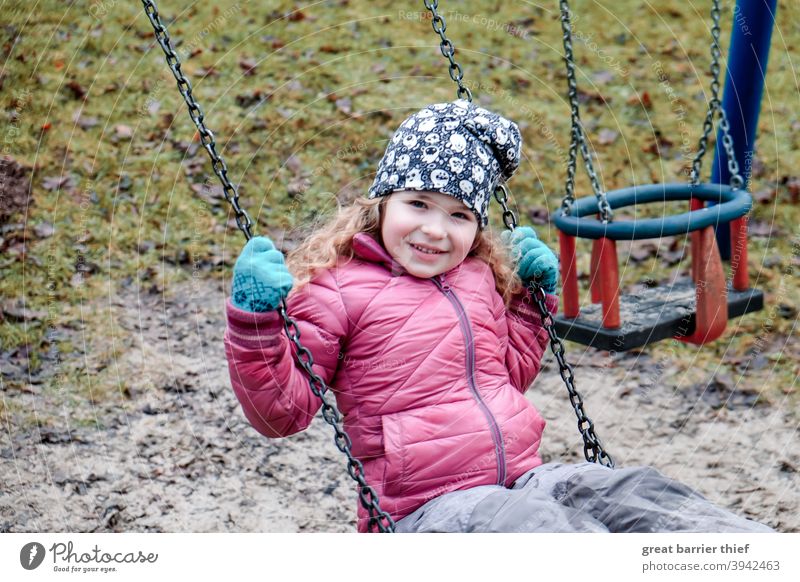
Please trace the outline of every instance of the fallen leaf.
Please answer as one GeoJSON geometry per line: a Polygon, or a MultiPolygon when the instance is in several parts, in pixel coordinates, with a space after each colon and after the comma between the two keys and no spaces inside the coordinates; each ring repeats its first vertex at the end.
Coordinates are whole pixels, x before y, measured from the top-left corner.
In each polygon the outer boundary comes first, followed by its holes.
{"type": "Polygon", "coordinates": [[[240,68],[244,71],[244,76],[251,76],[256,73],[256,69],[257,63],[255,59],[251,58],[241,58],[238,63],[240,68]]]}
{"type": "Polygon", "coordinates": [[[335,104],[338,110],[348,115],[352,113],[352,100],[348,97],[335,100],[335,104]]]}
{"type": "Polygon", "coordinates": [[[84,99],[86,95],[86,89],[79,84],[76,80],[72,80],[64,86],[71,91],[74,98],[77,99],[84,99]]]}
{"type": "Polygon", "coordinates": [[[97,273],[101,271],[100,266],[96,263],[89,261],[85,260],[81,255],[77,261],[76,259],[75,266],[75,270],[77,273],[88,274],[92,274],[97,273]]]}
{"type": "Polygon", "coordinates": [[[303,92],[304,88],[301,82],[295,79],[293,79],[285,84],[285,89],[288,91],[294,91],[303,92]]]}
{"type": "Polygon", "coordinates": [[[311,182],[308,178],[301,178],[292,179],[287,186],[287,192],[289,196],[293,198],[304,193],[310,186],[311,182]]]}
{"type": "Polygon", "coordinates": [[[619,134],[617,131],[609,129],[604,129],[599,132],[597,141],[601,145],[609,145],[615,142],[619,134]]]}
{"type": "Polygon", "coordinates": [[[122,139],[128,139],[132,138],[133,132],[131,127],[123,124],[119,124],[115,126],[115,133],[117,138],[122,139]]]}
{"type": "Polygon", "coordinates": [[[750,237],[763,238],[767,238],[780,236],[782,233],[778,227],[766,221],[758,220],[750,220],[748,223],[748,234],[750,237]]]}
{"type": "Polygon", "coordinates": [[[173,147],[176,151],[181,152],[185,157],[189,158],[193,156],[199,151],[200,145],[196,143],[187,141],[177,141],[173,140],[171,143],[173,147]]]}
{"type": "Polygon", "coordinates": [[[753,200],[759,203],[763,204],[767,204],[773,201],[778,191],[774,188],[767,188],[756,192],[752,193],[753,200]]]}
{"type": "Polygon", "coordinates": [[[786,303],[779,303],[777,310],[777,314],[781,317],[785,319],[795,319],[798,313],[797,308],[793,305],[786,303]]]}
{"type": "Polygon", "coordinates": [[[210,66],[206,68],[198,68],[196,73],[199,78],[212,77],[220,75],[214,66],[210,66]]]}
{"type": "Polygon", "coordinates": [[[634,262],[643,262],[655,256],[659,246],[650,241],[640,242],[637,241],[633,243],[628,255],[629,259],[634,262]]]}
{"type": "Polygon", "coordinates": [[[528,210],[527,215],[531,223],[538,225],[543,225],[548,224],[549,220],[549,214],[546,208],[542,207],[535,207],[528,210]]]}
{"type": "Polygon", "coordinates": [[[55,191],[63,188],[70,189],[74,187],[74,182],[70,175],[60,175],[62,176],[50,177],[44,177],[42,187],[46,190],[51,191],[55,191]]]}
{"type": "Polygon", "coordinates": [[[531,83],[530,80],[523,78],[519,77],[513,79],[516,88],[522,89],[530,87],[531,83]]]}
{"type": "Polygon", "coordinates": [[[0,157],[0,183],[2,183],[2,195],[0,195],[0,223],[4,223],[12,216],[28,207],[34,201],[31,195],[31,184],[28,176],[30,169],[18,163],[11,157],[7,155],[0,157]]]}
{"type": "Polygon", "coordinates": [[[181,162],[184,167],[184,171],[187,176],[193,176],[201,173],[204,169],[206,162],[206,157],[201,155],[196,155],[181,162]]]}
{"type": "Polygon", "coordinates": [[[133,184],[132,180],[128,174],[121,174],[118,184],[119,191],[128,191],[133,184]]]}
{"type": "Polygon", "coordinates": [[[642,151],[656,155],[660,155],[664,149],[668,149],[675,144],[663,135],[660,130],[655,130],[655,139],[648,145],[643,147],[642,151]]]}
{"type": "Polygon", "coordinates": [[[81,114],[80,111],[76,111],[72,118],[73,122],[80,128],[85,130],[90,129],[96,126],[99,122],[98,118],[94,117],[86,117],[81,114]]]}
{"type": "Polygon", "coordinates": [[[34,232],[38,238],[48,238],[54,234],[55,230],[53,224],[48,222],[43,222],[35,225],[34,228],[34,232]]]}
{"type": "Polygon", "coordinates": [[[292,173],[296,176],[300,174],[303,166],[301,161],[295,156],[291,155],[285,162],[286,167],[292,171],[292,173]]]}
{"type": "Polygon", "coordinates": [[[6,302],[3,306],[2,311],[5,316],[10,319],[16,321],[25,321],[40,320],[47,317],[47,311],[41,310],[32,310],[26,307],[17,300],[12,300],[6,302]]]}
{"type": "Polygon", "coordinates": [[[786,184],[791,200],[792,204],[798,204],[798,201],[800,201],[800,179],[794,178],[790,180],[786,184]]]}
{"type": "Polygon", "coordinates": [[[602,95],[598,93],[591,93],[580,90],[578,90],[578,99],[581,104],[586,104],[594,102],[598,104],[602,104],[606,103],[606,99],[602,95]]]}
{"type": "Polygon", "coordinates": [[[652,109],[652,101],[649,93],[646,91],[641,94],[635,94],[628,98],[626,102],[629,105],[634,105],[641,104],[642,107],[646,109],[652,109]]]}
{"type": "Polygon", "coordinates": [[[199,184],[192,184],[191,189],[201,198],[213,206],[221,206],[225,201],[224,190],[222,186],[218,184],[209,185],[204,183],[199,184]]]}
{"type": "Polygon", "coordinates": [[[250,93],[245,93],[237,95],[235,99],[237,105],[244,108],[251,107],[257,104],[268,100],[272,96],[267,94],[262,89],[258,89],[250,93]]]}
{"type": "Polygon", "coordinates": [[[604,85],[614,80],[614,73],[609,70],[605,70],[593,74],[592,77],[595,82],[600,85],[604,85]]]}

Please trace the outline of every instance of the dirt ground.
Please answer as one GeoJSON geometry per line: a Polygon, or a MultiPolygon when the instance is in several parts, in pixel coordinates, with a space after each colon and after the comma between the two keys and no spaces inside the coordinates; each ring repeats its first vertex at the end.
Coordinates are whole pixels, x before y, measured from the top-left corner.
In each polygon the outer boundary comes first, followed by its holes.
{"type": "MultiPolygon", "coordinates": [[[[224,329],[223,290],[218,284],[200,279],[169,287],[164,294],[132,287],[102,304],[84,306],[107,313],[117,332],[103,340],[120,349],[112,364],[117,396],[94,402],[69,397],[69,385],[49,394],[35,386],[25,391],[4,391],[4,399],[34,413],[60,406],[58,419],[37,429],[23,429],[12,415],[0,435],[0,471],[5,485],[0,493],[0,532],[56,531],[61,532],[350,532],[355,531],[356,496],[342,456],[332,443],[332,430],[318,417],[307,432],[283,440],[267,440],[255,432],[244,419],[230,386],[221,337],[224,329]]],[[[769,379],[768,367],[738,379],[734,386],[685,373],[669,357],[657,358],[667,349],[664,341],[658,349],[614,357],[568,344],[568,357],[599,435],[620,466],[648,464],[694,487],[715,502],[785,532],[800,532],[800,453],[798,449],[798,416],[785,401],[763,402],[749,386],[769,379]]],[[[542,372],[527,394],[549,421],[542,447],[544,461],[581,461],[582,453],[574,416],[552,355],[548,351],[542,372]]],[[[79,332],[91,347],[98,345],[91,328],[79,332]]]]}

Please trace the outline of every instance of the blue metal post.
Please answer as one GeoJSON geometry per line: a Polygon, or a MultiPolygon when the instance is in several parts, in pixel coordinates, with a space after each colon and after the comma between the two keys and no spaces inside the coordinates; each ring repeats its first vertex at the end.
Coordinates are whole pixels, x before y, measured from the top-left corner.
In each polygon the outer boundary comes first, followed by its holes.
{"type": "MultiPolygon", "coordinates": [[[[726,79],[722,104],[730,124],[730,132],[734,142],[734,149],[741,173],[747,185],[749,180],[761,101],[765,81],[771,36],[774,25],[777,0],[738,0],[732,12],[732,28],[726,79]]],[[[715,183],[728,183],[730,176],[727,166],[727,158],[722,143],[721,132],[718,133],[711,181],[715,183]]],[[[727,224],[717,230],[717,240],[721,256],[725,260],[730,260],[730,230],[727,224]]]]}

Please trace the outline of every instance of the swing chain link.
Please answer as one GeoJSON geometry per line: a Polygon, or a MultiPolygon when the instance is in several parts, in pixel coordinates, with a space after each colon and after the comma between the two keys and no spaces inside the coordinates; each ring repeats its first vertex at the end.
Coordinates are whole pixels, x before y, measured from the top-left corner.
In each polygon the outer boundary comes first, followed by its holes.
{"type": "Polygon", "coordinates": [[[508,196],[509,194],[507,186],[501,182],[496,187],[493,195],[497,202],[501,204],[503,211],[502,217],[504,224],[508,230],[513,231],[517,226],[517,220],[513,211],[508,208],[508,196]]]}
{"type": "Polygon", "coordinates": [[[535,301],[540,313],[542,324],[548,333],[550,340],[550,347],[558,362],[561,377],[567,388],[571,404],[578,420],[577,426],[584,442],[584,455],[587,461],[600,464],[611,468],[615,466],[614,460],[604,448],[594,429],[594,423],[588,416],[583,407],[583,398],[575,387],[573,369],[564,357],[565,351],[563,343],[555,332],[554,321],[545,303],[546,294],[540,285],[530,284],[529,292],[535,301]]]}
{"type": "Polygon", "coordinates": [[[214,134],[204,125],[204,113],[192,94],[192,86],[190,82],[181,71],[181,62],[173,47],[166,28],[161,21],[157,7],[153,0],[142,0],[146,14],[154,30],[156,39],[164,52],[168,64],[177,82],[178,88],[188,107],[191,118],[199,132],[201,143],[211,158],[214,172],[221,181],[225,198],[234,210],[236,223],[248,241],[252,238],[251,228],[253,223],[246,210],[240,207],[238,191],[228,178],[228,168],[222,157],[216,152],[214,134]]]}
{"type": "Polygon", "coordinates": [[[708,140],[713,130],[713,122],[715,115],[719,115],[719,121],[722,137],[722,143],[727,159],[727,165],[730,176],[729,185],[735,189],[740,189],[744,184],[744,180],[740,173],[739,165],[735,155],[727,114],[722,106],[719,94],[721,85],[719,79],[721,68],[720,64],[721,52],[719,43],[720,33],[720,9],[719,0],[713,0],[711,12],[712,23],[711,64],[710,71],[712,76],[711,89],[711,95],[705,117],[702,134],[698,144],[698,151],[693,160],[690,175],[690,186],[699,184],[703,158],[707,151],[708,140]]]}
{"type": "MultiPolygon", "coordinates": [[[[601,464],[610,468],[614,467],[614,460],[604,449],[594,430],[594,424],[584,411],[583,404],[583,398],[575,387],[573,370],[565,358],[565,347],[555,331],[555,323],[546,305],[546,294],[542,287],[534,282],[530,282],[527,289],[529,296],[533,298],[538,308],[542,324],[549,336],[551,349],[557,360],[561,377],[567,389],[572,406],[578,420],[577,426],[584,443],[584,455],[587,461],[601,464]]],[[[494,192],[494,197],[501,205],[503,209],[503,221],[507,229],[512,232],[517,228],[517,219],[514,213],[508,206],[508,189],[504,183],[499,183],[494,192]]]]}
{"type": "MultiPolygon", "coordinates": [[[[350,475],[359,485],[359,499],[363,506],[369,512],[368,531],[377,528],[380,533],[395,532],[395,523],[389,514],[380,509],[378,497],[374,489],[367,484],[362,463],[351,454],[352,441],[341,427],[341,417],[335,406],[328,401],[327,394],[328,389],[323,379],[313,371],[313,357],[310,351],[300,343],[300,331],[296,323],[288,314],[285,298],[279,307],[279,312],[283,320],[285,331],[290,341],[296,346],[298,363],[308,375],[310,389],[322,402],[322,416],[327,423],[333,426],[335,433],[334,444],[347,456],[348,462],[347,470],[350,475]]],[[[201,142],[211,158],[215,174],[219,177],[223,185],[226,198],[236,212],[236,222],[248,241],[252,238],[251,228],[252,222],[246,211],[239,206],[238,193],[227,177],[227,166],[222,158],[216,153],[214,135],[203,123],[204,115],[199,105],[193,98],[191,84],[181,71],[181,63],[179,57],[173,48],[167,31],[161,20],[154,0],[142,0],[147,15],[155,32],[155,36],[178,83],[178,87],[189,108],[190,114],[201,136],[201,142]]]]}
{"type": "MultiPolygon", "coordinates": [[[[604,449],[594,430],[594,424],[586,414],[583,408],[583,400],[574,383],[574,375],[571,367],[565,360],[565,347],[555,331],[555,323],[545,303],[546,294],[540,285],[531,282],[528,289],[529,295],[534,298],[541,317],[542,324],[549,336],[551,349],[557,360],[561,377],[567,389],[572,406],[578,420],[577,426],[584,443],[584,455],[587,461],[601,464],[613,468],[614,462],[612,458],[604,449]]],[[[517,228],[518,222],[515,213],[508,206],[509,191],[505,183],[501,181],[494,190],[494,197],[503,209],[502,219],[506,228],[512,232],[517,228]]],[[[574,139],[571,148],[571,156],[576,152],[574,139]]],[[[575,163],[571,164],[572,175],[574,179],[575,163]]],[[[575,185],[568,179],[568,186],[575,185]]],[[[573,110],[577,113],[577,107],[573,110]]]]}
{"type": "Polygon", "coordinates": [[[446,27],[446,23],[444,19],[438,12],[438,0],[423,0],[426,9],[430,11],[432,15],[432,25],[433,29],[441,38],[440,50],[443,56],[448,59],[450,63],[449,70],[450,78],[458,84],[457,99],[465,99],[469,102],[472,102],[472,94],[469,88],[462,83],[463,75],[463,71],[460,65],[454,60],[455,48],[451,41],[445,36],[446,27]]]}
{"type": "Polygon", "coordinates": [[[564,198],[562,202],[562,208],[565,215],[569,215],[575,202],[574,190],[577,159],[577,151],[579,146],[586,171],[589,177],[592,189],[598,201],[598,208],[601,221],[607,223],[613,221],[613,212],[607,200],[606,194],[601,186],[588,148],[586,136],[580,119],[578,93],[572,42],[572,35],[570,19],[571,11],[567,0],[560,0],[562,34],[567,72],[568,90],[571,112],[571,138],[564,198]]]}
{"type": "Polygon", "coordinates": [[[362,504],[369,512],[368,530],[372,531],[376,527],[380,533],[395,532],[395,523],[391,517],[380,508],[377,494],[373,488],[367,484],[362,463],[351,454],[352,441],[349,436],[341,427],[342,422],[340,414],[333,403],[329,402],[328,388],[322,378],[314,372],[313,367],[314,362],[312,353],[300,343],[300,331],[295,321],[289,316],[285,299],[282,299],[279,312],[284,322],[284,327],[287,337],[295,345],[297,354],[296,359],[308,377],[310,389],[322,402],[322,415],[325,421],[333,427],[335,432],[334,442],[338,449],[345,454],[348,460],[347,468],[349,475],[359,484],[359,498],[362,504]]]}

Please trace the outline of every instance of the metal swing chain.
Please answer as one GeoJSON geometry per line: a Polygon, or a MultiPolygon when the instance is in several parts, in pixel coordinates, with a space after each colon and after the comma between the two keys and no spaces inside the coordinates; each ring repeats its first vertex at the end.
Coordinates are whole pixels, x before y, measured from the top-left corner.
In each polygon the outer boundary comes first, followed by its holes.
{"type": "Polygon", "coordinates": [[[725,150],[730,178],[729,185],[735,189],[740,189],[744,183],[733,147],[733,140],[730,134],[730,128],[726,113],[719,98],[720,86],[719,77],[721,68],[720,63],[721,52],[719,43],[720,31],[720,9],[719,0],[713,0],[711,12],[712,24],[711,63],[710,71],[712,76],[711,89],[711,97],[704,122],[703,131],[698,144],[698,151],[692,163],[689,183],[696,186],[699,182],[702,165],[702,160],[707,150],[708,139],[713,129],[713,122],[715,114],[719,115],[722,134],[722,144],[725,150]]]}
{"type": "Polygon", "coordinates": [[[469,88],[464,86],[462,82],[463,76],[463,72],[461,66],[454,61],[455,48],[451,41],[445,36],[446,27],[446,23],[443,17],[437,13],[438,4],[438,0],[423,0],[425,7],[432,13],[432,25],[433,29],[441,38],[440,50],[443,56],[450,61],[449,72],[451,79],[458,84],[457,97],[472,102],[472,94],[469,88]]]}
{"type": "MultiPolygon", "coordinates": [[[[300,343],[300,331],[295,321],[288,316],[286,301],[283,299],[278,310],[283,320],[285,331],[290,341],[296,346],[298,362],[308,376],[310,389],[322,402],[322,416],[335,430],[335,443],[338,449],[346,455],[348,460],[348,473],[359,484],[359,497],[360,501],[369,514],[368,529],[376,528],[382,533],[395,531],[395,523],[389,514],[381,510],[376,492],[364,479],[364,471],[362,463],[352,455],[351,449],[352,443],[346,432],[340,428],[341,416],[334,404],[329,401],[325,381],[313,371],[313,357],[310,351],[300,343]]],[[[253,223],[246,211],[239,206],[237,190],[227,177],[227,166],[221,156],[216,152],[214,134],[204,125],[204,115],[199,105],[193,97],[191,84],[181,70],[181,61],[173,48],[166,28],[161,21],[156,4],[153,0],[142,0],[145,11],[155,32],[155,37],[166,56],[167,62],[177,81],[179,90],[189,108],[190,115],[198,129],[202,143],[212,160],[215,173],[222,183],[226,198],[235,212],[237,225],[248,241],[252,238],[251,228],[253,223]]]]}
{"type": "MultiPolygon", "coordinates": [[[[574,375],[571,367],[564,358],[565,349],[554,328],[554,322],[545,302],[545,293],[541,286],[531,283],[529,288],[530,294],[534,299],[539,310],[542,321],[550,339],[550,346],[558,362],[561,376],[567,388],[572,406],[578,420],[578,429],[582,436],[584,444],[584,455],[587,461],[603,464],[610,467],[614,466],[613,459],[603,448],[594,430],[594,425],[583,409],[583,400],[574,384],[574,375]]],[[[433,29],[442,37],[441,53],[451,61],[450,75],[459,86],[458,96],[461,97],[462,88],[466,93],[467,99],[472,102],[472,93],[462,85],[463,72],[461,68],[453,59],[454,47],[444,34],[446,27],[445,21],[437,12],[438,0],[423,0],[426,7],[433,14],[433,29]]],[[[503,209],[502,219],[507,229],[513,232],[518,223],[515,215],[508,205],[508,189],[502,181],[494,189],[494,197],[503,209]]],[[[577,117],[577,96],[574,111],[577,117]]],[[[611,209],[607,207],[609,217],[611,209]]],[[[572,176],[575,169],[573,163],[572,176]]]]}
{"type": "Polygon", "coordinates": [[[225,198],[233,208],[237,225],[248,241],[252,238],[251,228],[252,222],[248,214],[239,204],[239,195],[236,188],[227,177],[228,168],[221,156],[217,154],[215,147],[216,143],[213,132],[204,125],[204,113],[193,97],[191,84],[181,71],[181,62],[177,54],[172,47],[166,28],[161,21],[155,3],[151,0],[142,0],[146,14],[154,30],[156,39],[165,54],[167,62],[177,82],[178,88],[189,109],[189,113],[198,130],[202,144],[211,158],[214,171],[222,183],[225,198]]]}
{"type": "Polygon", "coordinates": [[[285,332],[297,348],[297,360],[308,376],[309,384],[312,391],[322,402],[322,415],[326,422],[334,428],[335,434],[334,442],[338,449],[346,455],[348,460],[347,470],[349,474],[359,485],[359,498],[362,504],[369,512],[368,528],[371,532],[374,526],[382,533],[395,532],[395,523],[389,514],[380,509],[377,492],[365,482],[363,465],[351,452],[352,442],[348,434],[340,427],[341,421],[341,416],[333,403],[329,402],[327,392],[328,388],[323,379],[313,371],[313,356],[309,350],[300,344],[300,331],[295,321],[288,316],[286,301],[282,299],[279,309],[280,314],[283,319],[285,332]]]}
{"type": "Polygon", "coordinates": [[[606,194],[599,182],[588,148],[586,136],[580,119],[578,93],[572,44],[572,37],[570,17],[571,11],[567,0],[560,0],[561,20],[568,85],[568,93],[571,111],[571,140],[569,152],[569,160],[567,168],[567,178],[565,186],[565,196],[562,202],[562,208],[565,214],[569,214],[575,201],[574,192],[574,187],[577,159],[577,148],[579,147],[586,171],[589,177],[593,191],[598,201],[598,209],[602,222],[607,223],[613,221],[613,212],[607,200],[606,194]]]}
{"type": "MultiPolygon", "coordinates": [[[[587,461],[614,468],[614,459],[606,452],[594,430],[594,423],[587,415],[583,407],[583,399],[575,386],[575,381],[572,367],[565,359],[565,349],[563,343],[556,333],[553,318],[546,305],[546,294],[541,286],[531,282],[528,288],[528,292],[535,302],[539,312],[543,326],[546,330],[550,339],[550,347],[557,360],[561,377],[567,389],[571,404],[578,420],[577,426],[584,443],[584,455],[587,461]]],[[[503,221],[507,229],[512,232],[517,228],[517,220],[515,214],[508,206],[508,190],[505,184],[500,183],[494,193],[494,197],[501,205],[503,209],[503,221]]]]}

